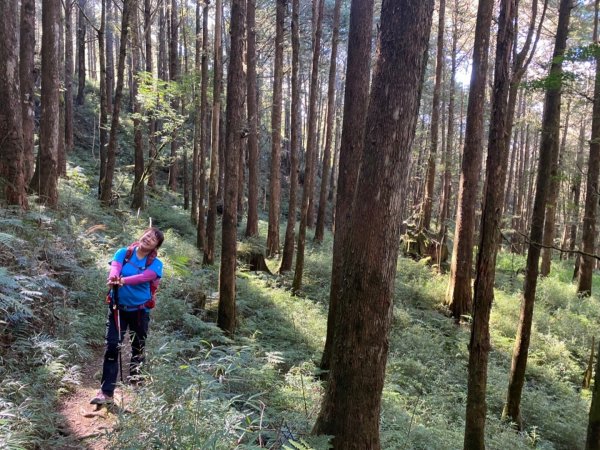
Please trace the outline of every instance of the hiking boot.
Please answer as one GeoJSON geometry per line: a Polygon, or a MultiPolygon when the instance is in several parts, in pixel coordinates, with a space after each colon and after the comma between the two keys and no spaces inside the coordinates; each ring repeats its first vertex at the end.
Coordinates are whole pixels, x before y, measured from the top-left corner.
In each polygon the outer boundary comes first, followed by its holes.
{"type": "Polygon", "coordinates": [[[113,403],[113,396],[106,393],[101,390],[100,389],[96,395],[90,402],[91,404],[100,405],[113,403]]]}

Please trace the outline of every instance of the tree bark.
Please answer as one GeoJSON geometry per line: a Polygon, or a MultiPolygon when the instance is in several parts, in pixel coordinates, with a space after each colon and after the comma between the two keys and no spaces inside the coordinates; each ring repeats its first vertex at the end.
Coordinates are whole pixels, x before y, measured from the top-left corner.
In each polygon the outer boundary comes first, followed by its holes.
{"type": "Polygon", "coordinates": [[[582,117],[580,127],[580,131],[578,143],[578,148],[575,167],[571,185],[571,189],[573,209],[571,215],[570,233],[569,242],[569,257],[572,257],[576,246],[577,238],[577,231],[579,220],[579,205],[581,193],[581,185],[584,161],[584,153],[585,137],[586,133],[585,129],[586,119],[582,117]]]}
{"type": "MultiPolygon", "coordinates": [[[[525,375],[530,338],[535,296],[537,285],[538,268],[545,216],[545,209],[548,191],[553,149],[558,146],[560,117],[561,88],[560,83],[552,83],[546,90],[541,138],[539,150],[539,158],[535,197],[534,199],[522,301],[520,315],[509,377],[509,382],[507,398],[502,417],[508,418],[521,429],[523,423],[520,411],[520,404],[525,375]]],[[[555,41],[555,46],[549,75],[555,80],[560,80],[562,69],[562,56],[565,51],[568,34],[569,18],[573,0],[561,0],[559,10],[559,17],[555,41]]]]}
{"type": "Polygon", "coordinates": [[[291,164],[289,204],[287,222],[284,245],[280,269],[279,272],[283,273],[292,269],[294,250],[296,214],[297,204],[298,174],[298,156],[300,152],[301,141],[300,134],[301,121],[300,114],[300,89],[299,72],[300,50],[299,27],[299,0],[292,0],[291,36],[292,46],[291,103],[291,129],[290,158],[291,164]]]}
{"type": "Polygon", "coordinates": [[[206,195],[206,171],[205,158],[207,153],[208,135],[208,98],[207,94],[208,82],[208,2],[204,2],[203,10],[201,72],[200,105],[201,125],[200,133],[199,168],[198,214],[197,233],[197,248],[204,251],[206,240],[206,222],[205,215],[206,209],[204,204],[206,195]]]}
{"type": "Polygon", "coordinates": [[[322,242],[324,237],[325,219],[327,212],[327,193],[329,186],[329,179],[331,163],[331,149],[333,144],[334,130],[335,104],[335,87],[337,68],[337,51],[339,36],[339,20],[341,5],[341,0],[336,0],[334,5],[333,22],[330,67],[328,83],[327,106],[326,127],[325,146],[323,155],[321,185],[320,187],[319,204],[314,239],[317,242],[322,242]]]}
{"type": "MultiPolygon", "coordinates": [[[[596,52],[595,60],[596,64],[596,68],[594,94],[594,100],[592,110],[592,117],[590,147],[586,186],[586,193],[582,229],[582,249],[584,253],[590,254],[594,253],[596,234],[596,228],[595,224],[596,220],[599,188],[598,179],[600,171],[600,54],[596,52]]],[[[587,296],[591,295],[592,285],[592,276],[595,261],[593,257],[581,255],[580,260],[577,289],[578,294],[587,296]]],[[[598,45],[597,27],[598,17],[598,2],[596,2],[596,13],[595,24],[594,43],[598,45]]]]}
{"type": "Polygon", "coordinates": [[[113,1],[109,0],[106,3],[106,14],[105,37],[105,60],[106,74],[105,72],[107,99],[107,111],[112,111],[113,107],[114,85],[114,38],[113,29],[116,15],[113,14],[113,9],[112,5],[113,1]]]}
{"type": "Polygon", "coordinates": [[[106,172],[102,188],[101,199],[103,206],[108,206],[111,204],[113,179],[116,161],[117,135],[119,127],[121,102],[124,83],[125,69],[125,62],[129,22],[132,7],[135,0],[124,0],[122,14],[122,18],[120,40],[120,47],[117,71],[117,81],[111,121],[111,125],[107,151],[107,157],[106,172]]]}
{"type": "MultiPolygon", "coordinates": [[[[587,433],[585,450],[600,450],[600,358],[597,358],[591,404],[589,414],[587,433]]],[[[593,353],[593,347],[592,349],[592,355],[593,353]]],[[[600,347],[599,349],[599,355],[600,353],[600,347]]]]}
{"type": "Polygon", "coordinates": [[[65,88],[65,150],[68,152],[72,150],[74,146],[73,137],[73,35],[72,24],[73,0],[65,0],[65,76],[64,80],[65,88]]]}
{"type": "Polygon", "coordinates": [[[31,190],[38,193],[40,201],[51,207],[56,207],[58,202],[58,166],[59,120],[59,24],[60,0],[44,0],[42,4],[42,71],[40,133],[40,143],[36,168],[30,184],[31,190]]]}
{"type": "MultiPolygon", "coordinates": [[[[25,158],[22,113],[26,112],[25,106],[19,104],[23,98],[19,91],[19,66],[17,16],[18,12],[18,0],[7,0],[0,3],[0,67],[0,135],[2,139],[2,145],[0,145],[0,182],[3,200],[9,205],[15,205],[23,209],[27,208],[28,204],[25,189],[25,158]]],[[[31,5],[22,5],[22,9],[27,7],[28,11],[21,14],[29,16],[27,20],[30,24],[31,5]]],[[[28,37],[33,41],[33,36],[28,37]]]]}
{"type": "MultiPolygon", "coordinates": [[[[180,75],[179,48],[179,40],[178,36],[179,24],[180,19],[178,15],[178,5],[177,0],[171,0],[170,17],[169,57],[169,78],[171,82],[178,82],[180,75]]],[[[168,179],[168,189],[176,192],[178,188],[178,178],[179,174],[178,165],[178,157],[177,153],[179,145],[178,140],[178,135],[177,131],[173,131],[171,136],[169,172],[168,179]]],[[[175,112],[179,112],[180,99],[176,96],[172,102],[171,106],[175,112]]]]}
{"type": "Polygon", "coordinates": [[[273,87],[273,101],[271,119],[271,129],[272,143],[270,177],[269,192],[269,218],[267,239],[266,246],[266,257],[272,257],[279,253],[280,241],[279,225],[280,219],[281,175],[281,148],[282,108],[283,62],[284,32],[285,11],[287,7],[287,0],[276,0],[276,27],[273,87]]]}
{"type": "Polygon", "coordinates": [[[553,149],[550,177],[548,191],[548,197],[546,203],[546,209],[543,236],[543,243],[546,247],[542,249],[541,255],[540,276],[549,276],[551,268],[552,249],[550,248],[554,243],[556,220],[556,211],[557,209],[561,178],[561,173],[562,169],[559,162],[563,153],[564,155],[564,148],[566,144],[566,134],[569,127],[570,109],[570,98],[567,104],[565,119],[564,134],[560,147],[557,142],[553,149]]]}
{"type": "MultiPolygon", "coordinates": [[[[23,151],[23,167],[25,184],[32,178],[35,167],[34,157],[35,123],[35,114],[34,110],[35,102],[34,92],[36,73],[34,61],[35,47],[35,0],[21,0],[19,52],[19,77],[22,113],[23,151]]],[[[7,19],[12,21],[12,17],[7,19]]],[[[72,57],[72,47],[71,49],[71,59],[72,57]]]]}
{"type": "Polygon", "coordinates": [[[215,237],[216,227],[217,207],[219,176],[219,150],[220,128],[220,102],[222,78],[222,46],[221,41],[222,0],[216,0],[215,8],[214,51],[213,78],[212,130],[211,134],[212,138],[210,166],[209,191],[209,198],[206,233],[206,245],[204,249],[203,264],[207,265],[214,264],[215,237]]]}
{"type": "Polygon", "coordinates": [[[377,450],[381,447],[379,435],[380,404],[389,344],[387,336],[390,324],[394,283],[400,236],[402,194],[408,160],[416,126],[425,55],[433,12],[433,0],[425,0],[421,2],[383,0],[378,49],[367,116],[364,148],[352,219],[344,247],[342,283],[333,355],[328,383],[314,430],[315,434],[334,435],[334,449],[368,449],[377,450]],[[402,78],[397,76],[397,67],[404,67],[402,78]]]}
{"type": "Polygon", "coordinates": [[[100,164],[98,190],[98,198],[102,198],[102,189],[105,181],[106,173],[108,133],[107,127],[108,121],[108,97],[106,83],[105,42],[106,34],[106,15],[107,3],[111,0],[102,0],[101,5],[101,15],[100,26],[97,33],[99,49],[100,71],[101,75],[99,84],[100,98],[99,136],[99,150],[100,164]]]}
{"type": "Polygon", "coordinates": [[[308,117],[307,144],[304,183],[297,249],[296,264],[292,289],[295,293],[301,289],[304,263],[304,256],[306,240],[306,229],[308,225],[308,215],[311,204],[312,190],[314,174],[314,154],[316,150],[317,105],[318,87],[318,70],[320,55],[320,47],[322,27],[322,20],[324,4],[324,0],[313,0],[319,4],[313,10],[313,14],[317,14],[315,29],[315,37],[313,45],[313,52],[308,113],[308,117]]]}
{"type": "Polygon", "coordinates": [[[76,104],[80,106],[84,104],[85,96],[85,82],[86,78],[85,55],[85,46],[86,24],[84,13],[84,11],[88,0],[78,0],[78,12],[79,10],[78,19],[77,39],[78,59],[78,89],[76,101],[76,104]]]}
{"type": "Polygon", "coordinates": [[[508,156],[508,147],[505,141],[510,136],[506,133],[508,122],[508,101],[510,85],[511,54],[515,39],[514,25],[516,14],[517,0],[501,0],[500,7],[495,62],[493,94],[494,92],[490,121],[486,167],[486,185],[480,230],[480,238],[474,294],[473,320],[469,348],[468,383],[464,445],[464,450],[485,449],[485,426],[487,410],[486,401],[488,356],[490,348],[489,321],[494,295],[494,290],[496,259],[500,237],[508,156]]]}
{"type": "Polygon", "coordinates": [[[472,308],[472,289],[471,285],[476,202],[482,159],[484,102],[488,67],[488,57],[493,1],[489,0],[480,0],[477,15],[471,79],[467,111],[467,120],[458,191],[458,206],[456,216],[456,223],[452,256],[450,280],[445,301],[456,321],[460,321],[463,316],[470,313],[472,308]]]}
{"type": "Polygon", "coordinates": [[[346,79],[342,131],[340,149],[339,170],[335,212],[336,222],[333,247],[330,299],[328,312],[326,340],[320,366],[321,370],[327,373],[331,364],[337,316],[337,311],[342,283],[342,261],[345,242],[352,216],[352,204],[357,185],[360,162],[362,157],[369,95],[371,49],[371,41],[374,0],[352,0],[351,6],[347,54],[346,79]]]}
{"type": "Polygon", "coordinates": [[[248,205],[247,224],[245,234],[246,237],[252,237],[258,235],[258,200],[259,178],[259,163],[257,93],[256,54],[256,27],[255,18],[256,0],[247,0],[247,110],[249,127],[248,144],[248,205]]]}
{"type": "Polygon", "coordinates": [[[439,4],[438,19],[437,52],[436,60],[435,79],[433,95],[431,121],[430,142],[430,151],[428,159],[421,214],[419,228],[429,230],[431,221],[436,167],[436,156],[438,147],[439,137],[440,98],[443,73],[444,34],[445,20],[445,0],[440,0],[439,4]]]}
{"type": "Polygon", "coordinates": [[[228,68],[226,120],[226,139],[224,201],[219,296],[219,304],[217,325],[231,336],[235,329],[235,315],[236,311],[235,302],[236,289],[235,280],[237,233],[237,207],[238,171],[239,155],[242,149],[242,141],[244,134],[244,104],[246,89],[245,85],[244,64],[245,16],[246,0],[232,0],[230,29],[231,39],[231,48],[228,68]]]}
{"type": "Polygon", "coordinates": [[[142,128],[142,108],[138,98],[138,87],[139,83],[138,78],[142,70],[140,50],[142,45],[142,41],[139,35],[139,18],[137,8],[134,8],[132,14],[131,37],[131,48],[133,79],[133,114],[134,136],[134,179],[132,187],[132,199],[131,208],[135,210],[144,208],[144,184],[144,152],[142,128]]]}

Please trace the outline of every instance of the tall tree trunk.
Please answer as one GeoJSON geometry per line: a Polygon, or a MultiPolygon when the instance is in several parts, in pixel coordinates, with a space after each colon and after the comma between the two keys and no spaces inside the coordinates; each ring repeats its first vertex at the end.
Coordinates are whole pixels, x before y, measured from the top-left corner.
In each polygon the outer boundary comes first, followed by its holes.
{"type": "Polygon", "coordinates": [[[327,212],[327,193],[329,186],[329,179],[331,163],[331,149],[333,144],[334,130],[335,102],[335,88],[337,65],[337,49],[339,37],[339,20],[341,5],[341,0],[336,0],[334,7],[330,67],[328,83],[327,108],[325,146],[323,155],[322,172],[319,200],[319,207],[317,217],[314,240],[317,242],[322,242],[324,237],[325,219],[327,212]]]}
{"type": "Polygon", "coordinates": [[[204,250],[206,238],[205,202],[206,192],[206,171],[205,158],[207,154],[208,134],[208,98],[207,94],[208,82],[208,2],[203,2],[202,47],[201,65],[200,108],[198,112],[201,117],[199,161],[199,181],[198,204],[197,243],[198,249],[204,250]]]}
{"type": "MultiPolygon", "coordinates": [[[[157,122],[152,111],[148,110],[148,150],[149,166],[146,170],[146,174],[148,187],[154,187],[154,166],[157,155],[156,138],[157,122]]],[[[152,25],[153,17],[151,0],[144,0],[144,22],[145,44],[145,51],[146,55],[145,62],[145,66],[146,72],[153,75],[152,39],[152,25]]]]}
{"type": "MultiPolygon", "coordinates": [[[[17,0],[0,1],[0,65],[0,135],[2,139],[2,145],[0,145],[0,185],[2,189],[1,195],[6,203],[10,205],[15,205],[23,209],[28,207],[25,189],[25,158],[22,113],[26,112],[24,105],[20,105],[22,97],[19,91],[18,33],[17,24],[18,4],[17,0]]],[[[31,5],[24,4],[21,8],[28,8],[28,12],[22,12],[22,16],[28,16],[26,22],[31,23],[31,5]]],[[[33,41],[33,34],[27,37],[33,41]]]]}
{"type": "Polygon", "coordinates": [[[106,54],[105,58],[106,74],[107,109],[110,112],[113,108],[114,84],[114,38],[113,31],[116,15],[117,14],[113,14],[112,0],[108,0],[106,3],[106,15],[105,38],[105,50],[106,54]]]}
{"type": "Polygon", "coordinates": [[[59,24],[60,0],[44,0],[42,4],[42,71],[40,133],[40,143],[36,168],[29,187],[40,196],[40,201],[52,207],[56,207],[58,200],[58,164],[59,116],[59,24]]]}
{"type": "Polygon", "coordinates": [[[107,2],[112,0],[102,0],[101,5],[101,15],[100,26],[97,33],[99,48],[100,71],[101,73],[99,85],[100,97],[99,137],[99,148],[100,164],[98,190],[98,198],[102,198],[102,189],[104,185],[106,173],[108,134],[107,126],[108,122],[108,97],[106,83],[105,43],[106,17],[107,2]]]}
{"type": "Polygon", "coordinates": [[[560,146],[556,143],[553,149],[550,177],[550,183],[548,189],[548,195],[546,203],[546,209],[543,236],[543,243],[545,247],[541,252],[541,257],[540,276],[547,276],[550,274],[552,253],[551,247],[554,243],[556,220],[556,210],[558,205],[558,201],[561,179],[561,169],[559,161],[564,153],[564,147],[566,144],[566,134],[569,127],[570,109],[570,98],[566,107],[565,122],[562,142],[560,146]]]}
{"type": "Polygon", "coordinates": [[[456,83],[457,61],[458,29],[458,20],[459,10],[458,0],[454,0],[454,7],[452,11],[452,20],[453,24],[451,58],[451,66],[450,83],[448,95],[448,122],[447,139],[444,157],[443,189],[440,210],[440,214],[438,222],[440,226],[439,234],[439,238],[445,242],[447,227],[446,221],[449,215],[452,177],[452,156],[454,152],[455,120],[455,99],[456,83]]]}
{"type": "Polygon", "coordinates": [[[65,48],[64,41],[64,18],[63,14],[64,10],[61,6],[59,10],[59,58],[58,62],[59,66],[59,129],[58,142],[57,165],[57,173],[60,178],[66,176],[66,169],[67,165],[65,145],[65,105],[64,92],[65,94],[64,83],[65,68],[64,53],[65,48]]]}
{"type": "Polygon", "coordinates": [[[471,313],[472,303],[472,289],[471,285],[476,202],[482,159],[484,102],[488,67],[488,55],[493,4],[493,0],[479,0],[476,25],[471,78],[467,111],[467,119],[464,146],[458,192],[458,203],[454,241],[451,264],[451,273],[445,301],[450,309],[455,320],[459,321],[464,315],[471,313]]]}
{"type": "Polygon", "coordinates": [[[247,110],[249,127],[248,144],[248,205],[247,224],[245,234],[246,238],[258,235],[258,200],[259,178],[259,158],[258,135],[257,86],[256,61],[256,27],[255,18],[256,0],[247,0],[247,110]]]}
{"type": "MultiPolygon", "coordinates": [[[[35,115],[34,111],[35,101],[34,92],[36,72],[34,63],[35,43],[35,0],[21,0],[19,52],[18,58],[19,64],[19,76],[22,114],[21,112],[22,121],[23,144],[23,162],[24,182],[27,183],[31,180],[35,167],[34,157],[35,123],[35,115]]],[[[7,20],[12,20],[12,17],[6,17],[7,20]]],[[[10,40],[2,42],[12,42],[12,36],[10,40]]],[[[3,103],[5,106],[9,103],[3,103]]]]}
{"type": "Polygon", "coordinates": [[[283,252],[279,272],[283,273],[292,269],[294,250],[296,214],[297,204],[298,174],[298,156],[300,152],[301,141],[300,134],[301,121],[300,114],[300,92],[299,69],[300,46],[299,31],[299,0],[292,0],[291,36],[292,46],[291,101],[291,131],[290,154],[291,165],[289,202],[287,222],[283,252]]]}
{"type": "MultiPolygon", "coordinates": [[[[178,82],[180,73],[179,51],[179,40],[178,36],[179,24],[180,19],[178,13],[178,5],[177,0],[171,0],[170,17],[169,61],[169,77],[171,82],[178,82]]],[[[178,135],[177,131],[173,131],[171,137],[171,148],[168,181],[168,188],[172,191],[177,191],[178,185],[178,176],[179,176],[177,151],[178,149],[178,135]]],[[[179,107],[180,99],[177,97],[173,99],[171,106],[174,111],[179,111],[179,107]]]]}
{"type": "Polygon", "coordinates": [[[110,205],[112,194],[112,188],[115,166],[116,162],[117,134],[119,126],[121,102],[124,83],[125,69],[125,60],[128,35],[129,21],[131,10],[134,5],[135,0],[124,0],[122,14],[119,57],[117,71],[117,81],[111,121],[110,135],[108,140],[107,157],[106,172],[102,188],[101,201],[104,206],[110,205]]]}
{"type": "MultiPolygon", "coordinates": [[[[597,358],[592,396],[591,404],[589,414],[587,433],[585,450],[600,450],[600,358],[597,358]]],[[[593,348],[592,353],[593,355],[593,348]]]]}
{"type": "Polygon", "coordinates": [[[201,1],[197,0],[195,7],[195,37],[194,42],[195,46],[194,69],[194,126],[193,145],[192,168],[191,205],[191,219],[192,223],[197,225],[198,217],[198,195],[200,179],[200,154],[202,150],[201,144],[203,117],[201,107],[201,93],[198,85],[201,78],[202,41],[201,8],[201,1]]]}
{"type": "Polygon", "coordinates": [[[222,46],[221,42],[222,0],[216,0],[215,8],[214,51],[213,78],[212,130],[211,134],[212,138],[210,165],[209,192],[209,198],[206,233],[206,245],[204,249],[203,264],[214,264],[215,241],[218,191],[219,177],[219,151],[220,129],[220,104],[222,77],[222,46]]]}
{"type": "Polygon", "coordinates": [[[269,192],[269,218],[267,239],[266,246],[266,253],[267,257],[272,257],[279,252],[280,242],[279,224],[280,220],[281,174],[281,153],[282,103],[283,65],[284,30],[285,12],[287,5],[287,0],[276,0],[276,24],[273,90],[273,100],[271,120],[271,127],[272,143],[270,177],[269,192]]]}
{"type": "Polygon", "coordinates": [[[517,0],[501,0],[500,7],[495,62],[492,108],[491,112],[486,167],[486,184],[480,231],[480,242],[477,261],[477,268],[474,292],[473,320],[469,348],[468,383],[464,445],[464,450],[485,449],[485,426],[487,410],[486,401],[488,356],[490,348],[489,319],[494,296],[494,290],[496,259],[500,237],[508,155],[508,147],[504,141],[510,137],[507,133],[508,103],[510,84],[511,55],[515,37],[514,25],[516,14],[517,0]]]}
{"type": "MultiPolygon", "coordinates": [[[[552,154],[559,143],[561,88],[560,83],[549,85],[546,91],[539,156],[538,170],[529,241],[521,310],[512,359],[507,398],[502,417],[508,418],[522,430],[522,420],[520,412],[520,404],[525,375],[530,338],[535,296],[537,285],[538,268],[545,216],[545,209],[548,192],[552,158],[552,154]]],[[[553,56],[549,75],[556,80],[560,80],[562,72],[562,56],[565,52],[567,39],[570,13],[572,6],[572,0],[561,0],[559,10],[559,16],[553,56]]]]}
{"type": "Polygon", "coordinates": [[[379,426],[380,405],[389,345],[387,336],[390,324],[400,234],[402,194],[410,150],[415,133],[426,50],[433,12],[433,0],[415,2],[407,0],[397,1],[384,0],[382,4],[381,23],[376,64],[374,68],[373,83],[367,116],[363,155],[353,208],[353,218],[348,231],[344,248],[341,291],[329,380],[313,433],[333,435],[335,448],[346,449],[380,449],[379,426]],[[403,76],[397,77],[397,67],[404,67],[403,76]]]}
{"type": "Polygon", "coordinates": [[[313,14],[317,14],[315,29],[315,37],[313,45],[313,54],[310,86],[308,116],[307,144],[306,155],[306,163],[299,230],[295,271],[292,289],[295,293],[301,289],[304,263],[304,256],[306,240],[306,229],[308,225],[308,215],[312,194],[312,190],[314,174],[314,154],[316,150],[317,105],[318,85],[318,73],[320,54],[320,47],[322,27],[322,20],[324,5],[324,0],[312,0],[318,3],[317,7],[313,9],[313,14]]]}
{"type": "MultiPolygon", "coordinates": [[[[586,193],[582,229],[582,251],[590,255],[594,253],[596,234],[596,220],[599,188],[598,179],[600,171],[600,53],[596,52],[595,58],[596,66],[594,97],[592,112],[591,134],[586,185],[586,193]]],[[[578,276],[577,292],[581,295],[591,295],[592,285],[592,275],[595,261],[592,256],[581,255],[578,276]]],[[[597,34],[598,23],[598,1],[596,1],[596,12],[593,41],[597,46],[599,42],[597,34]]]]}
{"type": "Polygon", "coordinates": [[[576,246],[577,238],[577,231],[579,220],[579,205],[581,193],[581,185],[584,161],[584,146],[586,141],[585,138],[586,133],[585,128],[586,120],[584,115],[581,120],[577,154],[575,168],[573,175],[571,186],[572,201],[571,222],[570,227],[569,248],[570,252],[568,257],[572,257],[574,251],[576,246]]]}
{"type": "Polygon", "coordinates": [[[142,44],[139,34],[140,29],[137,8],[134,8],[132,15],[131,34],[132,70],[134,74],[133,83],[133,114],[134,136],[134,179],[132,187],[132,199],[131,208],[135,210],[144,208],[144,152],[142,128],[142,108],[138,96],[138,78],[142,70],[140,51],[142,44]]]}
{"type": "Polygon", "coordinates": [[[72,150],[74,146],[73,137],[73,31],[72,14],[74,5],[73,0],[65,0],[65,76],[64,80],[65,88],[64,97],[65,95],[65,150],[68,152],[72,150]]]}
{"type": "Polygon", "coordinates": [[[435,80],[433,94],[431,121],[431,132],[430,151],[427,164],[427,168],[419,228],[424,229],[429,229],[431,220],[434,190],[436,166],[436,157],[438,146],[440,107],[440,98],[443,73],[444,31],[445,25],[445,0],[439,0],[438,21],[437,50],[435,76],[435,80]]]}
{"type": "Polygon", "coordinates": [[[86,25],[86,21],[84,13],[87,4],[87,0],[78,0],[78,24],[77,35],[78,63],[78,89],[76,101],[76,105],[83,105],[85,98],[85,91],[84,93],[86,76],[85,57],[85,45],[86,25]]]}
{"type": "Polygon", "coordinates": [[[328,311],[326,340],[320,366],[324,373],[329,370],[333,353],[334,338],[336,327],[337,311],[342,283],[342,263],[344,245],[351,221],[352,213],[352,204],[358,180],[358,175],[363,149],[369,93],[372,25],[374,0],[352,0],[351,6],[347,55],[346,80],[339,166],[338,186],[336,192],[336,205],[335,210],[336,224],[333,247],[331,283],[329,307],[328,311]]]}
{"type": "Polygon", "coordinates": [[[237,233],[237,206],[238,172],[239,154],[242,149],[244,130],[244,103],[246,90],[244,72],[245,11],[246,7],[246,0],[232,0],[230,29],[231,39],[231,48],[228,68],[226,122],[226,140],[227,146],[225,162],[224,205],[222,232],[222,242],[219,291],[218,326],[229,334],[233,334],[235,327],[235,315],[236,309],[235,302],[236,288],[235,277],[237,233]]]}

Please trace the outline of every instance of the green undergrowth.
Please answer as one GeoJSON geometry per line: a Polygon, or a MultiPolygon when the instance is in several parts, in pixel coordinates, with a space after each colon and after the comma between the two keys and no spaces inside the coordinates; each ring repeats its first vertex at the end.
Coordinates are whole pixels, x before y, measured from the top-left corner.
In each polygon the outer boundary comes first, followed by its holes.
{"type": "MultiPolygon", "coordinates": [[[[332,241],[330,232],[321,245],[313,243],[309,232],[302,289],[296,296],[291,294],[292,273],[277,275],[250,272],[240,263],[237,284],[238,327],[234,336],[225,336],[215,324],[218,305],[218,266],[202,267],[202,256],[195,245],[195,228],[177,196],[161,190],[149,193],[146,211],[130,211],[126,205],[127,174],[119,174],[124,195],[117,209],[101,209],[96,199],[96,180],[88,176],[92,168],[74,158],[67,179],[61,182],[61,206],[54,212],[35,206],[26,214],[3,209],[0,218],[0,375],[0,447],[5,448],[61,448],[69,443],[57,406],[81,382],[82,370],[102,349],[106,308],[103,301],[108,263],[116,249],[133,241],[150,222],[163,228],[167,237],[159,255],[166,265],[157,308],[153,311],[144,372],[147,378],[118,417],[117,427],[106,436],[114,449],[175,448],[180,449],[329,448],[328,438],[310,436],[324,388],[317,375],[326,329],[332,241]]],[[[501,419],[519,311],[525,258],[501,251],[498,258],[495,301],[491,317],[491,348],[488,377],[486,444],[488,449],[583,449],[590,393],[580,388],[593,336],[600,337],[600,310],[597,296],[579,298],[571,281],[573,261],[554,261],[551,276],[539,280],[526,383],[522,403],[525,430],[519,433],[501,419]]],[[[382,447],[388,449],[456,449],[462,447],[465,413],[469,323],[458,326],[447,316],[443,304],[448,278],[425,264],[400,257],[394,295],[394,308],[381,418],[382,447]]],[[[260,237],[240,243],[257,249],[264,245],[267,223],[260,221],[260,237]]],[[[279,258],[266,261],[274,274],[278,272],[279,258]]],[[[595,278],[594,293],[600,288],[595,278]]]]}

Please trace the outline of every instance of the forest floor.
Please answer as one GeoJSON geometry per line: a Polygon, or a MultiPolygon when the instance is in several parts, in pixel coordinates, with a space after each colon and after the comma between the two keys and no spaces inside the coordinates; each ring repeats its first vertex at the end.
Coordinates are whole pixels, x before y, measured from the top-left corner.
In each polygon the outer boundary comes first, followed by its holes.
{"type": "MultiPolygon", "coordinates": [[[[100,407],[89,403],[99,389],[99,377],[103,360],[103,351],[99,348],[90,359],[90,363],[81,369],[81,381],[72,394],[62,400],[59,406],[59,412],[65,421],[63,431],[73,443],[62,446],[60,450],[103,450],[108,448],[108,436],[115,428],[119,414],[127,413],[127,406],[131,401],[133,395],[131,389],[118,389],[115,396],[113,405],[104,405],[100,407]]],[[[129,354],[123,354],[123,361],[129,361],[129,354]]]]}

